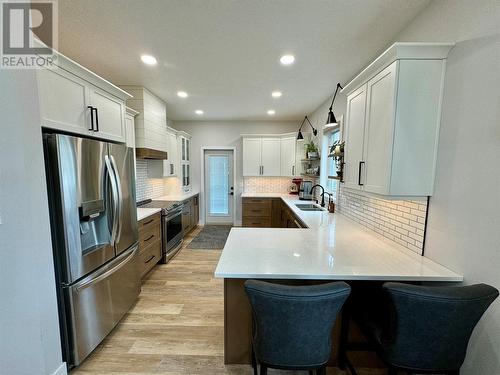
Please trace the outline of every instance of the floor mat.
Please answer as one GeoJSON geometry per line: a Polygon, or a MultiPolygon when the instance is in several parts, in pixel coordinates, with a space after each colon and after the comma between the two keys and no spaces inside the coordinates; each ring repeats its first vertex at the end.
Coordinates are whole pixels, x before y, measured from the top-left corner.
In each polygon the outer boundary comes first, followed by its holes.
{"type": "Polygon", "coordinates": [[[189,249],[223,249],[232,226],[212,225],[206,225],[198,234],[189,244],[187,247],[189,249]]]}

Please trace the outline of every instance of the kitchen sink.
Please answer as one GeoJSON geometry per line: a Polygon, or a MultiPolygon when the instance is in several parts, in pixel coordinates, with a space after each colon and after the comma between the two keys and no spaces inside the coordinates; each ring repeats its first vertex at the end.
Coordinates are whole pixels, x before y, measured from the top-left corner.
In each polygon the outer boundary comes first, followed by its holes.
{"type": "Polygon", "coordinates": [[[325,209],[320,207],[314,204],[302,204],[298,203],[300,204],[295,204],[300,210],[305,211],[325,211],[325,209]]]}

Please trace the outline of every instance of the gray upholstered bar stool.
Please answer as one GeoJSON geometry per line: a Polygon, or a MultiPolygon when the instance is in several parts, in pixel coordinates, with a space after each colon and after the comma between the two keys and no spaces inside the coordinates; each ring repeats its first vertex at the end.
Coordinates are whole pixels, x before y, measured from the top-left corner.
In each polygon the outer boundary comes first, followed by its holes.
{"type": "MultiPolygon", "coordinates": [[[[464,361],[469,340],[475,326],[489,306],[499,295],[498,289],[485,284],[451,287],[443,287],[421,286],[390,282],[383,285],[381,291],[378,295],[372,291],[367,294],[353,292],[352,305],[352,316],[363,332],[375,346],[380,357],[389,366],[389,374],[397,374],[400,369],[409,374],[459,374],[460,368],[464,361]]],[[[351,372],[356,374],[351,364],[347,361],[351,372]]]]}
{"type": "Polygon", "coordinates": [[[267,374],[267,368],[272,368],[288,370],[316,370],[318,374],[326,374],[326,365],[332,350],[331,336],[336,317],[350,293],[350,286],[343,282],[338,282],[307,286],[289,286],[260,281],[250,280],[245,283],[245,289],[252,307],[253,317],[253,360],[254,374],[257,374],[257,361],[260,365],[260,375],[267,374]]]}

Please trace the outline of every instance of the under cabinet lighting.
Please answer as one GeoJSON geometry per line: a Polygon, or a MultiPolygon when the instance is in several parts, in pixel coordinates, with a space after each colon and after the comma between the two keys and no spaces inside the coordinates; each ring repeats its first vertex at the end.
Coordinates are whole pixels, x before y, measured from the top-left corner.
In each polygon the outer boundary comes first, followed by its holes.
{"type": "Polygon", "coordinates": [[[272,97],[274,98],[278,98],[282,96],[282,92],[280,91],[273,91],[272,93],[272,97]]]}
{"type": "Polygon", "coordinates": [[[271,116],[275,115],[276,111],[275,113],[275,110],[271,110],[273,109],[269,110],[268,109],[267,114],[271,116]]]}
{"type": "Polygon", "coordinates": [[[204,111],[202,110],[195,110],[195,113],[198,115],[203,115],[204,113],[204,111]]]}
{"type": "Polygon", "coordinates": [[[188,96],[187,92],[183,91],[178,91],[177,94],[177,96],[183,98],[187,98],[188,96]]]}

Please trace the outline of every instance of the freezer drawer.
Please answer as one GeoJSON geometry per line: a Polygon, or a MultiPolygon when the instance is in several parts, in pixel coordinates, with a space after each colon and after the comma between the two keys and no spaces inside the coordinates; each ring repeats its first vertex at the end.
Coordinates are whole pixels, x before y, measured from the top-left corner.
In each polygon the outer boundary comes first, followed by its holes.
{"type": "Polygon", "coordinates": [[[114,260],[79,282],[65,289],[70,303],[70,325],[72,329],[72,352],[74,364],[78,366],[111,331],[135,302],[140,291],[140,275],[138,246],[134,245],[131,249],[127,250],[114,260]]]}

